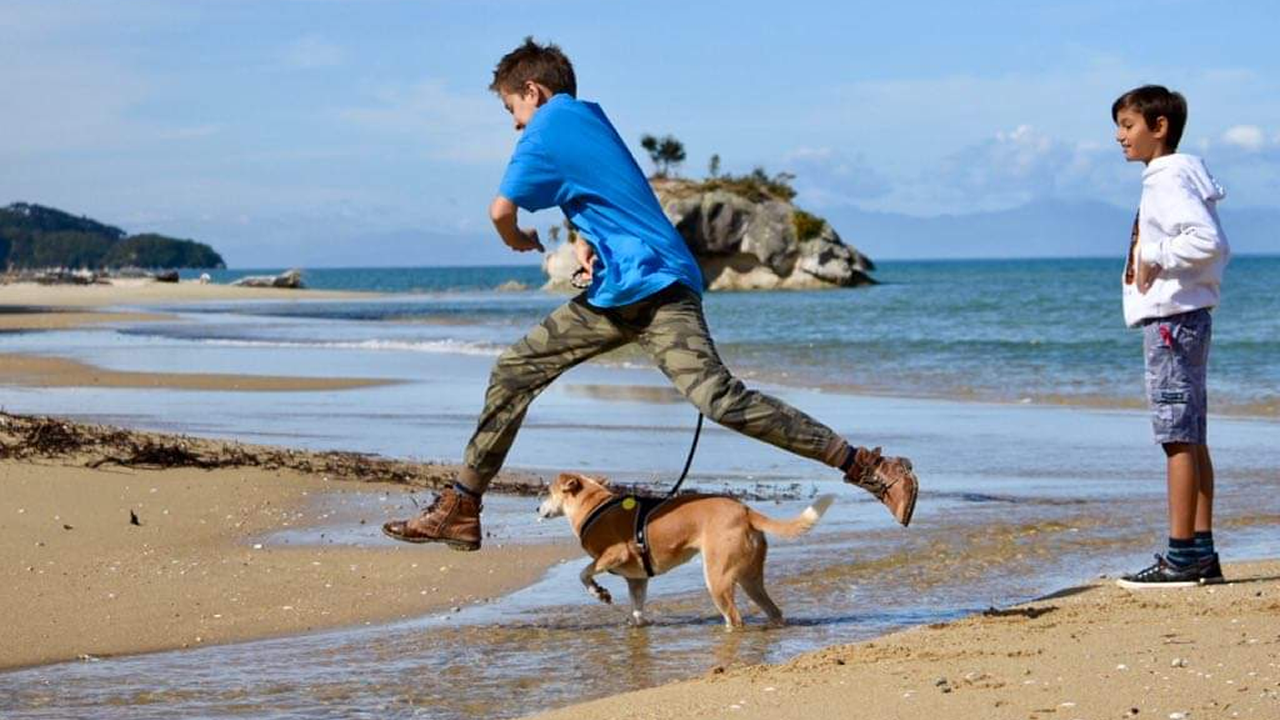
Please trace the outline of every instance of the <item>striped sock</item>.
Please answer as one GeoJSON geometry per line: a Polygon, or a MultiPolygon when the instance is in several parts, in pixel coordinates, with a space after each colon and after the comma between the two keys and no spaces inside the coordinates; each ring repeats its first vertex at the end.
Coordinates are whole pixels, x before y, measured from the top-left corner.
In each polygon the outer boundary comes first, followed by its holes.
{"type": "Polygon", "coordinates": [[[1179,539],[1170,537],[1166,559],[1174,566],[1185,567],[1196,563],[1200,558],[1194,539],[1179,539]]]}
{"type": "Polygon", "coordinates": [[[1194,536],[1194,541],[1196,550],[1201,558],[1205,558],[1210,557],[1216,553],[1214,545],[1213,535],[1211,531],[1197,531],[1194,536]]]}

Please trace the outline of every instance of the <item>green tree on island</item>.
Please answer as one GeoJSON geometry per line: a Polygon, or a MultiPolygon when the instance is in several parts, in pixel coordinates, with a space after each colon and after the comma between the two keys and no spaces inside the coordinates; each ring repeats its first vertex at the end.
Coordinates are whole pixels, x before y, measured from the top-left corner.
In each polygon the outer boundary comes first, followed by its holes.
{"type": "Polygon", "coordinates": [[[647,134],[641,137],[641,145],[649,155],[655,167],[655,176],[660,177],[668,177],[676,167],[686,159],[686,154],[683,144],[671,134],[659,139],[652,135],[647,134]]]}

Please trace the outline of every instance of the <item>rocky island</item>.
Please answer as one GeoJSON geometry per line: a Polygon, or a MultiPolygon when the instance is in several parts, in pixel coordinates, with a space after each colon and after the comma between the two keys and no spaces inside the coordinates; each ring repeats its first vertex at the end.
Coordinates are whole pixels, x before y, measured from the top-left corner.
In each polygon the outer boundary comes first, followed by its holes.
{"type": "MultiPolygon", "coordinates": [[[[871,260],[844,241],[827,221],[798,208],[792,203],[794,192],[782,177],[770,177],[758,170],[750,175],[713,177],[705,180],[660,177],[650,179],[664,212],[692,250],[700,265],[709,290],[815,289],[858,286],[876,282],[867,274],[875,268],[871,260]]],[[[574,232],[568,231],[568,241],[549,251],[542,263],[549,280],[544,287],[551,290],[572,290],[569,280],[577,267],[571,243],[578,241],[574,232]]]]}

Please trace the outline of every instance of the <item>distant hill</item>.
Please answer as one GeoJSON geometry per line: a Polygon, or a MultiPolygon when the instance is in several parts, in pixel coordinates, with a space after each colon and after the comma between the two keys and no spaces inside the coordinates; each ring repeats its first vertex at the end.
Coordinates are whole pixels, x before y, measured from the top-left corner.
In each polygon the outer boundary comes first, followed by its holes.
{"type": "Polygon", "coordinates": [[[0,209],[0,268],[22,269],[58,267],[97,269],[128,267],[156,269],[187,268],[224,268],[223,257],[206,244],[154,234],[128,236],[122,229],[82,217],[78,217],[56,209],[28,203],[15,203],[0,209]]]}

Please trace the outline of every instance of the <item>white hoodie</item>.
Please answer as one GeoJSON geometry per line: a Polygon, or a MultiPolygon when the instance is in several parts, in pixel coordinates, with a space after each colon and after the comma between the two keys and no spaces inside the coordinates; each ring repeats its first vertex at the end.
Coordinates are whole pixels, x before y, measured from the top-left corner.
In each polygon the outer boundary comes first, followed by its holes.
{"type": "Polygon", "coordinates": [[[1125,323],[1132,327],[1147,319],[1163,317],[1198,309],[1215,307],[1219,301],[1222,276],[1230,254],[1228,243],[1217,216],[1216,203],[1225,197],[1225,191],[1210,174],[1201,158],[1185,154],[1170,154],[1151,160],[1143,174],[1143,188],[1138,216],[1139,238],[1137,260],[1144,263],[1158,263],[1163,269],[1146,294],[1139,294],[1135,284],[1122,284],[1125,323]]]}

